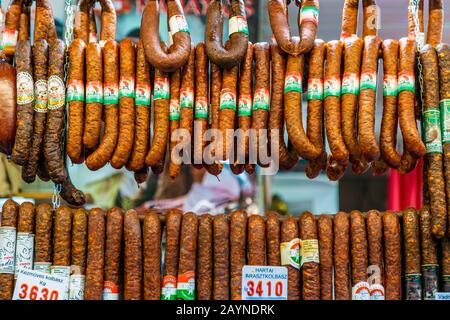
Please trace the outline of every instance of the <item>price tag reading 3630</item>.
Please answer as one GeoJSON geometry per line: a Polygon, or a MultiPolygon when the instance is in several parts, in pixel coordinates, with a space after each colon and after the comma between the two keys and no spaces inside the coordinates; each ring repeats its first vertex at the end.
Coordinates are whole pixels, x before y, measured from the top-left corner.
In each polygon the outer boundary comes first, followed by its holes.
{"type": "Polygon", "coordinates": [[[18,275],[13,296],[13,300],[68,300],[67,291],[69,283],[69,277],[64,277],[52,274],[45,273],[40,271],[24,269],[20,269],[18,275]]]}
{"type": "Polygon", "coordinates": [[[287,300],[288,284],[288,273],[286,267],[255,266],[244,266],[242,272],[242,300],[287,300]]]}

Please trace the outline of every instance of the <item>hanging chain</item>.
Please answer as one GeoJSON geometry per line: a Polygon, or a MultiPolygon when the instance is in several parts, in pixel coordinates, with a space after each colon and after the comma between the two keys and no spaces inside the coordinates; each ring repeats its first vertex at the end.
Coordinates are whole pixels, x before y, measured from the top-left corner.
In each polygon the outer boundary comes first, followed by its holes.
{"type": "MultiPolygon", "coordinates": [[[[66,18],[65,23],[64,37],[64,41],[66,49],[68,49],[71,43],[73,38],[74,16],[76,6],[75,2],[77,0],[65,0],[65,14],[66,18]]],[[[60,195],[62,188],[62,184],[55,184],[53,192],[52,201],[53,209],[57,209],[60,205],[61,201],[60,195]]],[[[68,80],[69,62],[69,56],[67,53],[65,57],[64,72],[64,82],[66,85],[68,80]]],[[[64,130],[63,130],[61,142],[61,148],[63,156],[63,159],[65,159],[65,144],[66,130],[67,126],[66,125],[64,130]]],[[[66,98],[66,110],[68,110],[68,104],[66,98]]],[[[65,115],[65,122],[67,125],[67,115],[65,115]]]]}
{"type": "Polygon", "coordinates": [[[410,5],[412,8],[412,13],[414,21],[415,27],[415,36],[417,52],[416,51],[417,66],[419,85],[419,95],[422,106],[424,104],[423,93],[423,82],[424,84],[423,75],[423,70],[422,65],[420,61],[420,51],[424,45],[424,33],[420,31],[419,8],[419,0],[410,0],[410,5]]]}

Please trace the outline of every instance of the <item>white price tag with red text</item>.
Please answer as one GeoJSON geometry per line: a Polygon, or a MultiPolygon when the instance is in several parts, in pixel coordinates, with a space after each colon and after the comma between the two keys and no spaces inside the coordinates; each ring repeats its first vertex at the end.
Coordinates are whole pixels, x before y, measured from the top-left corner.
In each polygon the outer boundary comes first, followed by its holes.
{"type": "Polygon", "coordinates": [[[34,270],[20,269],[14,291],[13,300],[68,300],[68,294],[67,290],[69,283],[69,278],[34,270]]]}
{"type": "Polygon", "coordinates": [[[242,300],[287,300],[288,286],[288,272],[286,267],[256,266],[244,266],[242,270],[242,300]]]}

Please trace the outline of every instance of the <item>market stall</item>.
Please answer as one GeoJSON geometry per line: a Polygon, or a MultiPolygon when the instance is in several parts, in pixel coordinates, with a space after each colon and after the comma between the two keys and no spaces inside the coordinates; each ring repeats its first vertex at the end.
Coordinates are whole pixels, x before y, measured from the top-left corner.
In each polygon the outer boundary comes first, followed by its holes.
{"type": "MultiPolygon", "coordinates": [[[[213,0],[195,14],[204,14],[204,33],[190,26],[181,0],[138,1],[136,8],[143,13],[139,32],[119,40],[120,21],[116,3],[111,0],[64,0],[64,33],[59,40],[53,5],[49,0],[11,0],[0,26],[2,31],[0,73],[0,151],[20,170],[22,179],[27,185],[38,180],[53,184],[53,194],[30,199],[12,198],[3,202],[0,224],[0,300],[427,300],[450,299],[450,163],[448,127],[450,92],[450,46],[443,43],[444,11],[442,0],[405,0],[404,15],[408,17],[408,26],[398,32],[398,39],[382,39],[379,35],[382,10],[375,0],[344,0],[340,40],[320,40],[320,0],[285,1],[269,0],[266,7],[271,37],[251,42],[257,31],[247,20],[254,12],[253,2],[213,0]],[[390,192],[402,193],[394,182],[409,174],[410,183],[403,183],[403,192],[414,190],[413,201],[402,207],[380,205],[370,210],[315,212],[311,207],[296,213],[271,192],[272,180],[280,171],[289,176],[294,170],[303,172],[310,180],[337,182],[349,175],[361,177],[368,172],[376,178],[388,175],[390,192]],[[97,205],[96,198],[73,182],[98,176],[97,189],[101,195],[127,185],[114,174],[121,172],[131,176],[140,193],[152,192],[152,201],[111,203],[107,208],[97,205]],[[79,176],[71,169],[81,165],[88,174],[79,176]],[[189,183],[190,193],[177,193],[189,183]],[[248,181],[259,185],[256,193],[248,181]],[[289,20],[298,15],[295,27],[289,20]],[[106,167],[113,175],[102,175],[106,167]]],[[[311,186],[294,182],[290,188],[300,193],[311,186]]],[[[131,11],[131,1],[121,1],[120,10],[131,11]]]]}

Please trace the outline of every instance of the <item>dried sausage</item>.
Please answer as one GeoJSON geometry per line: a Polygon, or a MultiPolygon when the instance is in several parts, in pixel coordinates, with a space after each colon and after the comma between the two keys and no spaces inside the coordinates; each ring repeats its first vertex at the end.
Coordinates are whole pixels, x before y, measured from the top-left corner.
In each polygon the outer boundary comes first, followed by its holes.
{"type": "Polygon", "coordinates": [[[368,36],[376,36],[378,31],[378,9],[375,0],[363,0],[363,25],[362,38],[365,39],[367,35],[368,36]]]}
{"type": "Polygon", "coordinates": [[[324,81],[324,63],[326,46],[324,41],[320,39],[316,39],[314,45],[314,46],[309,54],[309,58],[307,106],[307,137],[314,145],[317,148],[321,151],[321,155],[316,159],[309,161],[305,168],[305,172],[308,178],[312,179],[316,177],[320,174],[321,170],[325,168],[327,157],[324,147],[323,121],[324,109],[323,83],[324,81]]]}
{"type": "Polygon", "coordinates": [[[320,300],[320,285],[319,250],[317,230],[317,226],[316,221],[312,213],[308,212],[304,212],[301,216],[299,222],[299,232],[303,254],[302,255],[302,299],[305,300],[320,300]]]}
{"type": "Polygon", "coordinates": [[[407,38],[402,38],[399,42],[400,46],[399,61],[398,85],[399,93],[399,121],[405,147],[411,154],[415,158],[421,158],[425,154],[426,150],[421,138],[416,124],[414,107],[415,91],[414,66],[415,64],[415,41],[407,38]]]}
{"type": "Polygon", "coordinates": [[[187,300],[195,300],[195,285],[196,263],[197,242],[198,226],[198,221],[196,216],[193,212],[189,212],[183,215],[181,228],[180,243],[179,266],[178,264],[177,295],[178,299],[187,300]]]}
{"type": "Polygon", "coordinates": [[[441,261],[442,271],[443,291],[446,292],[450,292],[450,239],[448,238],[443,238],[441,241],[441,261]]]}
{"type": "Polygon", "coordinates": [[[431,223],[432,219],[429,207],[423,207],[420,211],[419,215],[420,227],[420,236],[422,259],[421,264],[425,290],[424,295],[424,300],[434,300],[438,287],[439,279],[437,251],[437,244],[435,239],[433,238],[431,230],[431,223]]]}
{"type": "Polygon", "coordinates": [[[28,269],[33,269],[34,239],[35,213],[35,206],[30,202],[25,202],[20,205],[18,214],[17,229],[16,245],[15,268],[15,279],[18,276],[19,268],[28,269]],[[24,252],[29,254],[23,254],[24,252]]]}
{"type": "Polygon", "coordinates": [[[102,300],[103,287],[104,283],[104,269],[105,261],[104,257],[105,239],[105,212],[101,209],[96,208],[90,210],[88,214],[88,243],[87,258],[86,273],[85,294],[84,296],[85,300],[102,300]]]}
{"type": "Polygon", "coordinates": [[[177,70],[170,74],[170,85],[169,122],[169,151],[170,159],[169,170],[169,174],[172,179],[176,178],[180,174],[181,166],[173,161],[175,157],[172,154],[178,142],[175,138],[174,133],[179,129],[180,115],[180,103],[179,103],[181,79],[181,70],[177,70]]]}
{"type": "MultiPolygon", "coordinates": [[[[296,245],[291,241],[298,241],[299,237],[299,233],[297,221],[293,217],[289,217],[281,222],[281,245],[284,250],[289,251],[291,244],[296,245]]],[[[281,262],[281,264],[286,264],[288,271],[288,300],[300,300],[300,276],[299,269],[294,266],[290,264],[290,259],[286,262],[281,262]]],[[[282,257],[284,254],[282,251],[282,257]]]]}
{"type": "Polygon", "coordinates": [[[86,166],[91,170],[95,171],[106,165],[113,155],[116,145],[118,137],[118,124],[119,112],[118,108],[119,90],[119,48],[117,43],[113,40],[109,40],[105,42],[102,50],[103,58],[103,78],[104,82],[103,86],[104,95],[103,99],[104,115],[104,128],[102,137],[98,148],[87,157],[86,162],[86,166]]]}
{"type": "Polygon", "coordinates": [[[109,209],[106,215],[106,230],[105,253],[105,268],[104,279],[103,300],[118,300],[120,291],[119,286],[121,263],[122,246],[124,217],[122,210],[118,208],[109,209]]]}
{"type": "Polygon", "coordinates": [[[340,212],[335,215],[333,228],[334,240],[334,280],[335,300],[351,300],[350,283],[350,224],[348,214],[344,212],[340,212]]]}
{"type": "Polygon", "coordinates": [[[345,0],[343,8],[342,17],[342,24],[340,40],[342,41],[354,35],[356,35],[357,31],[358,23],[358,14],[359,0],[345,0]]]}
{"type": "Polygon", "coordinates": [[[71,261],[72,269],[77,268],[80,275],[85,275],[86,263],[87,234],[87,217],[85,209],[81,208],[73,211],[72,214],[72,223],[71,246],[71,261]]]}
{"type": "Polygon", "coordinates": [[[133,145],[135,130],[135,106],[134,102],[135,92],[135,61],[136,59],[134,43],[131,39],[125,39],[120,42],[119,53],[120,51],[120,72],[119,95],[119,133],[116,147],[111,160],[111,164],[113,168],[119,169],[124,166],[127,162],[131,153],[133,145]]]}
{"type": "MultiPolygon", "coordinates": [[[[197,300],[211,300],[213,296],[213,217],[209,214],[202,214],[198,220],[198,241],[197,248],[198,246],[197,260],[197,300]]],[[[233,260],[233,253],[231,250],[230,255],[230,263],[232,266],[233,260]]],[[[230,235],[230,243],[232,238],[230,235]]],[[[232,279],[230,284],[232,287],[232,279]]]]}
{"type": "Polygon", "coordinates": [[[267,265],[272,266],[278,266],[281,264],[280,249],[280,237],[281,227],[279,219],[279,215],[275,212],[269,211],[267,214],[266,224],[267,236],[267,265]]]}
{"type": "Polygon", "coordinates": [[[419,217],[417,211],[413,208],[409,208],[404,210],[403,211],[403,237],[405,261],[404,266],[405,280],[406,300],[421,300],[422,291],[421,276],[421,261],[419,217]]]}
{"type": "Polygon", "coordinates": [[[333,270],[333,221],[330,216],[325,215],[321,215],[318,220],[317,224],[318,228],[319,247],[320,257],[320,272],[321,294],[321,300],[332,300],[333,298],[332,284],[333,270]]]}
{"type": "Polygon", "coordinates": [[[423,122],[425,142],[427,153],[425,156],[427,182],[430,199],[430,208],[432,216],[432,233],[437,238],[445,237],[447,225],[447,212],[445,194],[445,187],[443,170],[442,151],[440,116],[440,111],[437,107],[439,103],[439,84],[438,61],[436,50],[430,45],[425,45],[420,52],[420,59],[423,69],[423,96],[424,100],[423,109],[423,122]]]}
{"type": "Polygon", "coordinates": [[[144,261],[143,266],[144,270],[143,283],[143,296],[144,300],[159,300],[161,291],[160,285],[161,285],[161,230],[161,223],[158,214],[150,212],[145,215],[143,227],[143,240],[144,246],[143,251],[144,261]]]}
{"type": "Polygon", "coordinates": [[[388,211],[383,214],[384,251],[385,280],[386,296],[386,300],[401,300],[401,278],[402,274],[401,253],[401,234],[399,218],[396,213],[388,211]]]}
{"type": "Polygon", "coordinates": [[[286,2],[281,0],[270,0],[268,3],[268,9],[271,27],[274,36],[281,48],[289,54],[296,56],[310,51],[313,46],[319,21],[319,0],[310,0],[302,1],[299,16],[298,23],[301,35],[300,39],[292,37],[289,28],[288,16],[287,11],[286,2]]]}
{"type": "Polygon", "coordinates": [[[401,161],[401,155],[396,151],[397,138],[398,116],[398,80],[397,82],[398,66],[399,42],[396,40],[387,39],[382,42],[383,63],[384,71],[384,83],[383,106],[383,115],[381,124],[380,139],[380,144],[381,158],[391,167],[395,169],[400,167],[401,161]]]}
{"type": "Polygon", "coordinates": [[[22,9],[22,0],[12,0],[5,15],[5,21],[4,30],[2,30],[4,47],[3,48],[3,54],[8,55],[14,55],[16,48],[18,37],[18,33],[20,26],[20,20],[22,9]]]}
{"type": "Polygon", "coordinates": [[[248,226],[247,233],[247,245],[248,249],[247,264],[250,265],[255,265],[262,266],[266,265],[266,236],[265,223],[264,219],[260,216],[256,215],[252,215],[248,218],[247,225],[248,226]]]}
{"type": "Polygon", "coordinates": [[[368,249],[369,273],[368,271],[369,279],[373,279],[373,282],[371,281],[370,285],[377,284],[384,285],[383,254],[383,247],[382,243],[383,239],[383,226],[382,219],[380,213],[376,210],[371,210],[367,213],[366,220],[367,233],[368,245],[368,249]]]}
{"type": "Polygon", "coordinates": [[[179,0],[166,0],[167,8],[169,29],[173,40],[173,44],[168,53],[161,47],[159,32],[159,1],[152,0],[147,2],[142,17],[142,29],[141,38],[142,38],[147,59],[151,65],[163,72],[172,72],[185,65],[189,58],[191,44],[191,40],[188,27],[182,6],[179,0]]]}
{"type": "Polygon", "coordinates": [[[366,225],[364,217],[361,212],[355,210],[350,213],[351,239],[351,259],[352,281],[352,300],[369,300],[370,296],[369,287],[367,282],[368,256],[368,246],[366,230],[366,225]]]}
{"type": "Polygon", "coordinates": [[[83,162],[84,158],[83,140],[84,124],[85,89],[85,62],[86,46],[83,40],[79,39],[75,39],[71,44],[69,50],[69,64],[67,89],[68,115],[67,151],[67,153],[73,163],[79,164],[83,162]]]}
{"type": "Polygon", "coordinates": [[[17,93],[16,97],[17,109],[16,132],[15,141],[12,153],[12,158],[15,163],[19,165],[24,165],[27,161],[31,146],[33,133],[34,99],[33,66],[31,52],[31,46],[29,41],[19,41],[17,45],[15,58],[17,75],[16,86],[17,93]]]}
{"type": "Polygon", "coordinates": [[[125,213],[124,220],[124,295],[124,300],[141,300],[142,296],[142,235],[141,228],[137,212],[133,210],[130,210],[125,213]]]}
{"type": "Polygon", "coordinates": [[[16,232],[19,209],[19,205],[12,200],[7,200],[2,207],[1,234],[0,238],[2,249],[8,245],[13,246],[10,249],[12,255],[5,254],[2,258],[0,266],[0,300],[11,300],[13,295],[14,283],[14,262],[15,252],[16,232]]]}
{"type": "Polygon", "coordinates": [[[34,107],[33,130],[32,140],[27,162],[22,171],[22,179],[28,183],[34,182],[39,161],[42,151],[42,144],[45,130],[47,114],[48,88],[47,80],[48,76],[47,70],[48,56],[48,51],[49,47],[46,40],[34,41],[33,53],[34,73],[34,90],[35,100],[34,107]]]}
{"type": "Polygon", "coordinates": [[[341,82],[340,73],[341,75],[341,61],[343,46],[342,42],[338,41],[329,41],[326,46],[326,62],[325,71],[324,92],[325,124],[327,138],[333,158],[342,166],[347,166],[349,159],[349,153],[345,145],[342,134],[340,104],[341,82]]]}
{"type": "Polygon", "coordinates": [[[364,39],[364,46],[361,70],[359,102],[358,121],[358,138],[362,153],[365,159],[369,162],[371,162],[378,158],[380,152],[377,143],[375,133],[375,120],[377,81],[378,71],[378,53],[380,46],[380,39],[375,36],[369,36],[364,39]]]}
{"type": "Polygon", "coordinates": [[[53,266],[69,266],[70,262],[71,252],[70,253],[71,245],[71,236],[72,214],[71,209],[67,207],[63,206],[56,210],[55,214],[54,223],[53,248],[53,266]]]}
{"type": "Polygon", "coordinates": [[[177,277],[178,273],[178,265],[180,242],[180,234],[182,218],[182,214],[181,211],[172,209],[166,215],[166,248],[164,259],[164,275],[162,283],[162,289],[161,296],[162,300],[176,300],[177,277]]]}
{"type": "Polygon", "coordinates": [[[248,29],[244,1],[242,0],[231,0],[229,12],[229,40],[230,44],[229,48],[222,47],[223,27],[223,5],[222,0],[215,0],[209,2],[206,15],[206,29],[205,33],[206,51],[210,60],[214,63],[225,69],[229,69],[239,64],[243,59],[247,50],[248,42],[248,29]]]}
{"type": "Polygon", "coordinates": [[[230,255],[230,231],[229,222],[227,216],[223,214],[214,217],[213,225],[214,243],[214,289],[213,300],[229,300],[229,294],[230,290],[229,286],[230,280],[229,259],[230,255]]]}
{"type": "Polygon", "coordinates": [[[442,42],[443,20],[443,16],[444,12],[443,9],[442,0],[429,0],[429,12],[428,25],[427,38],[426,43],[432,45],[434,48],[442,42]]]}
{"type": "Polygon", "coordinates": [[[230,299],[235,300],[240,300],[242,291],[242,269],[246,262],[246,260],[247,216],[245,212],[241,210],[237,210],[232,213],[230,217],[230,299]]]}
{"type": "Polygon", "coordinates": [[[367,163],[361,153],[361,148],[358,142],[356,129],[357,127],[356,121],[358,106],[359,82],[361,74],[361,67],[362,53],[364,41],[356,36],[348,38],[343,41],[344,47],[343,55],[344,55],[344,71],[342,82],[341,109],[342,111],[342,135],[350,156],[350,160],[352,163],[352,168],[355,173],[360,174],[364,173],[368,167],[367,163]]]}
{"type": "Polygon", "coordinates": [[[52,216],[52,207],[48,204],[40,204],[36,206],[35,231],[35,250],[34,263],[33,270],[39,270],[45,272],[50,273],[50,268],[52,260],[52,239],[51,237],[53,221],[52,216]]]}

